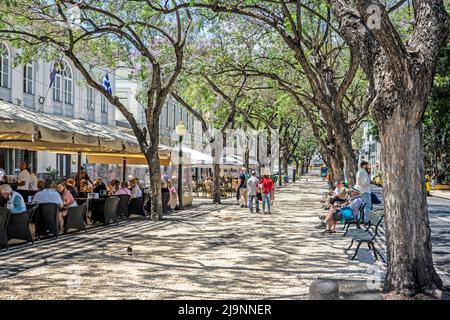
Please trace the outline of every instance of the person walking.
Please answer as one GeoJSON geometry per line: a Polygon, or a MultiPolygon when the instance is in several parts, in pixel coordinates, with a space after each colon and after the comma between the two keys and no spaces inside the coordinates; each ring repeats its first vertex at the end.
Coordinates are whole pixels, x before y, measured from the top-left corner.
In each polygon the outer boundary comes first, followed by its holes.
{"type": "Polygon", "coordinates": [[[262,186],[262,205],[263,213],[267,213],[265,209],[267,204],[267,212],[269,215],[271,212],[271,194],[273,194],[274,188],[274,183],[270,177],[266,175],[262,178],[261,182],[262,186]]]}
{"type": "Polygon", "coordinates": [[[366,205],[364,209],[364,222],[367,223],[368,221],[368,217],[370,209],[372,205],[371,200],[371,190],[370,179],[369,175],[367,171],[369,164],[367,161],[362,161],[360,164],[360,168],[357,173],[356,176],[356,183],[360,188],[360,190],[362,201],[364,201],[366,205]]]}
{"type": "Polygon", "coordinates": [[[251,213],[253,213],[253,203],[255,200],[256,204],[256,212],[260,212],[259,205],[259,201],[257,195],[259,180],[256,175],[256,171],[252,171],[251,176],[247,181],[248,199],[248,206],[250,210],[251,213]]]}
{"type": "Polygon", "coordinates": [[[239,191],[241,203],[241,207],[247,207],[248,194],[247,191],[247,186],[246,184],[249,177],[246,171],[246,169],[244,166],[241,170],[241,173],[239,177],[239,191]]]}
{"type": "Polygon", "coordinates": [[[431,185],[433,190],[435,190],[436,185],[437,183],[437,179],[436,174],[434,171],[431,177],[431,185]]]}

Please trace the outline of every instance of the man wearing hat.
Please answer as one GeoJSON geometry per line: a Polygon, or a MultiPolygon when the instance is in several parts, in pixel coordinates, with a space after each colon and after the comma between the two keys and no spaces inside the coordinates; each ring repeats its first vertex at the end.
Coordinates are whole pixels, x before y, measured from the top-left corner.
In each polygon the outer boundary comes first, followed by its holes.
{"type": "Polygon", "coordinates": [[[352,209],[353,217],[355,217],[358,215],[360,207],[362,203],[362,199],[360,195],[360,189],[358,185],[354,185],[349,191],[349,197],[340,209],[336,209],[333,207],[331,207],[329,212],[325,219],[326,227],[327,225],[325,232],[332,233],[336,233],[336,226],[337,222],[341,220],[342,218],[341,210],[345,207],[352,209]]]}

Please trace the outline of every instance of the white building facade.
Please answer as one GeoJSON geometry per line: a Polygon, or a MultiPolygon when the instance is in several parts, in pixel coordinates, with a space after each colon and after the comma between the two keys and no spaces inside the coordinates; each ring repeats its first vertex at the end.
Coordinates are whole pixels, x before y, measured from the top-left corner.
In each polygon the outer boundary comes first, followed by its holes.
{"type": "MultiPolygon", "coordinates": [[[[86,85],[82,75],[69,61],[64,59],[57,62],[49,62],[41,60],[31,61],[25,65],[15,66],[14,62],[19,52],[6,42],[0,42],[0,100],[40,112],[73,118],[82,119],[105,125],[115,125],[115,110],[101,93],[86,85]],[[52,70],[56,70],[52,77],[53,81],[51,86],[51,78],[52,70]]],[[[38,176],[42,176],[48,173],[46,168],[56,169],[62,177],[68,177],[77,170],[77,156],[66,154],[59,154],[47,152],[10,149],[0,149],[0,166],[9,174],[16,174],[21,161],[26,161],[30,168],[37,171],[38,176]]],[[[114,75],[109,74],[112,90],[115,91],[115,79],[114,75]]],[[[102,75],[98,80],[101,84],[102,75]]]]}
{"type": "MultiPolygon", "coordinates": [[[[201,122],[186,110],[169,95],[160,114],[160,144],[171,147],[178,147],[178,137],[175,132],[175,128],[181,120],[187,128],[187,133],[183,140],[183,145],[198,151],[202,151],[204,146],[202,142],[203,140],[203,134],[201,122]]],[[[145,113],[145,107],[140,104],[136,97],[142,89],[142,85],[128,78],[129,71],[123,69],[119,69],[116,74],[116,89],[115,93],[121,101],[134,116],[140,126],[146,126],[145,113]]],[[[116,125],[130,128],[130,126],[127,121],[120,111],[116,111],[116,125]]]]}
{"type": "Polygon", "coordinates": [[[362,147],[359,153],[359,163],[364,160],[368,162],[371,166],[372,170],[372,177],[378,174],[378,172],[382,171],[381,164],[380,153],[381,147],[379,142],[376,138],[371,132],[373,125],[366,121],[363,125],[363,142],[362,147]]]}

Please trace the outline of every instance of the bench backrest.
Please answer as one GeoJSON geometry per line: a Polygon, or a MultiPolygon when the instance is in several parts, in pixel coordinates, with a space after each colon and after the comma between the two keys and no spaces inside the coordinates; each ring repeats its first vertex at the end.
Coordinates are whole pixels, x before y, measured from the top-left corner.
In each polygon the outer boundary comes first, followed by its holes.
{"type": "Polygon", "coordinates": [[[359,208],[358,213],[358,221],[363,221],[364,219],[363,220],[364,215],[364,211],[366,204],[366,202],[362,201],[362,202],[359,208]]]}
{"type": "Polygon", "coordinates": [[[373,239],[377,236],[379,227],[382,222],[383,218],[384,218],[384,214],[377,212],[369,212],[369,220],[368,218],[369,226],[367,227],[367,231],[369,231],[372,235],[372,239],[373,239]]]}

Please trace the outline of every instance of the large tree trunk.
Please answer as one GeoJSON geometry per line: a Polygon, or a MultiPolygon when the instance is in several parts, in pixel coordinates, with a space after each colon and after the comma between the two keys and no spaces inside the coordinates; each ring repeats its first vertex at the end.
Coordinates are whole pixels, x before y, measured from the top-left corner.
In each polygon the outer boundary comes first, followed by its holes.
{"type": "Polygon", "coordinates": [[[311,161],[310,157],[309,159],[308,157],[305,161],[305,172],[306,174],[309,173],[309,169],[311,161]]]}
{"type": "Polygon", "coordinates": [[[344,162],[342,163],[344,170],[345,178],[346,176],[350,186],[353,186],[356,180],[356,174],[358,166],[356,157],[353,151],[352,144],[352,138],[344,117],[338,117],[337,112],[332,115],[335,117],[334,121],[330,121],[333,125],[333,131],[335,135],[336,143],[336,148],[339,148],[339,152],[341,153],[344,162]]]}
{"type": "Polygon", "coordinates": [[[220,163],[214,163],[213,166],[213,188],[212,192],[213,200],[213,204],[220,204],[221,202],[220,186],[221,182],[220,175],[221,168],[220,163]]]}
{"type": "Polygon", "coordinates": [[[442,283],[437,275],[433,265],[424,175],[421,123],[436,68],[436,58],[440,47],[448,41],[450,20],[442,0],[417,0],[413,2],[415,19],[413,32],[406,47],[396,32],[384,7],[379,7],[379,1],[358,1],[356,5],[347,1],[330,0],[333,11],[340,22],[341,34],[357,57],[369,80],[369,88],[375,96],[373,114],[380,132],[380,140],[382,148],[382,162],[384,169],[384,186],[386,230],[386,243],[388,263],[385,285],[385,291],[394,291],[408,295],[413,295],[421,292],[430,293],[442,283]],[[372,12],[368,7],[375,4],[380,10],[378,25],[369,29],[363,22],[372,12]]]}
{"type": "MultiPolygon", "coordinates": [[[[421,115],[409,116],[405,111],[410,98],[397,105],[391,118],[380,125],[380,140],[382,148],[382,162],[384,166],[384,189],[383,187],[386,225],[386,244],[388,264],[385,286],[385,291],[396,291],[408,295],[413,295],[419,292],[431,293],[436,288],[441,287],[442,283],[435,270],[433,263],[426,194],[422,144],[422,123],[416,119],[421,115]]],[[[421,110],[422,108],[413,107],[409,110],[421,110]]],[[[414,103],[424,103],[414,99],[414,103]]]]}
{"type": "Polygon", "coordinates": [[[245,166],[250,173],[250,151],[248,147],[247,147],[244,154],[244,168],[245,166]]]}
{"type": "Polygon", "coordinates": [[[283,162],[283,169],[284,175],[288,175],[289,174],[288,169],[288,159],[284,158],[282,162],[283,162]]]}
{"type": "Polygon", "coordinates": [[[158,151],[159,139],[159,133],[158,129],[154,130],[149,130],[150,145],[145,155],[148,163],[150,174],[150,191],[151,211],[150,216],[152,220],[157,221],[162,218],[162,208],[161,185],[161,175],[159,159],[158,151]]]}
{"type": "Polygon", "coordinates": [[[342,156],[342,153],[335,146],[335,152],[330,152],[329,157],[329,161],[330,161],[333,178],[333,181],[343,181],[344,179],[344,174],[343,167],[344,169],[344,164],[342,156]]]}
{"type": "Polygon", "coordinates": [[[296,176],[298,173],[300,179],[299,169],[300,167],[300,163],[301,162],[297,161],[295,162],[296,166],[294,174],[294,183],[296,180],[296,176]]]}

